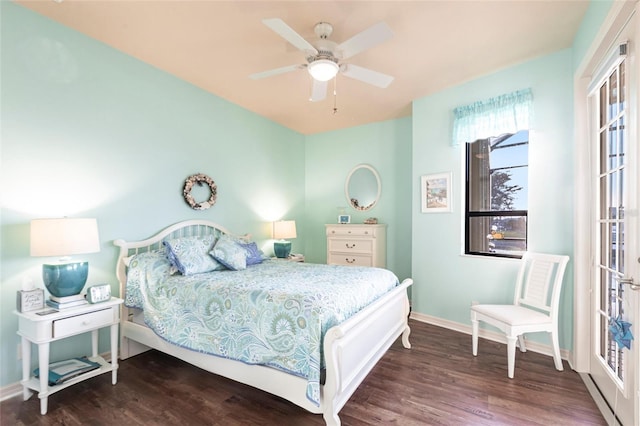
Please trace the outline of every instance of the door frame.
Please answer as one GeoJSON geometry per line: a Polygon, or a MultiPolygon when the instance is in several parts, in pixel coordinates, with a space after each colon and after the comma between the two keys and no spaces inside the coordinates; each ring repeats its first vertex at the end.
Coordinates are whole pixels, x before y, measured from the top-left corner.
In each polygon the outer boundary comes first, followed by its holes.
{"type": "MultiPolygon", "coordinates": [[[[576,149],[574,174],[575,190],[575,211],[591,211],[594,204],[592,196],[592,165],[595,154],[592,144],[583,142],[592,140],[590,133],[594,130],[589,128],[588,87],[591,82],[591,77],[601,62],[614,47],[619,33],[633,11],[638,5],[638,0],[633,1],[613,2],[610,10],[574,75],[574,141],[576,149]]],[[[611,410],[587,374],[590,368],[591,336],[591,292],[592,266],[595,261],[591,248],[592,244],[593,218],[589,215],[576,215],[574,229],[574,307],[573,348],[570,357],[572,368],[581,374],[594,400],[603,414],[611,415],[611,410]]],[[[639,42],[629,44],[630,50],[629,55],[638,58],[640,53],[639,42]]],[[[635,380],[636,386],[640,383],[639,366],[635,366],[635,380]]],[[[633,113],[637,118],[639,110],[633,113]]]]}

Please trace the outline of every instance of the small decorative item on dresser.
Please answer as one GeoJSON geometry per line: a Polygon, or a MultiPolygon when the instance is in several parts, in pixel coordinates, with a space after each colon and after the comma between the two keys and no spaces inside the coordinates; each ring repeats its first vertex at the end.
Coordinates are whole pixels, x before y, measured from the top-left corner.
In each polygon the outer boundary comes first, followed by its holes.
{"type": "Polygon", "coordinates": [[[350,215],[339,215],[338,218],[338,223],[341,224],[346,224],[350,223],[350,215]]]}
{"type": "Polygon", "coordinates": [[[373,217],[369,217],[371,218],[367,218],[364,222],[364,224],[377,224],[378,222],[377,218],[373,217]]]}
{"type": "Polygon", "coordinates": [[[36,310],[44,308],[44,289],[33,289],[31,290],[19,290],[17,293],[16,308],[18,312],[27,312],[36,310]]]}

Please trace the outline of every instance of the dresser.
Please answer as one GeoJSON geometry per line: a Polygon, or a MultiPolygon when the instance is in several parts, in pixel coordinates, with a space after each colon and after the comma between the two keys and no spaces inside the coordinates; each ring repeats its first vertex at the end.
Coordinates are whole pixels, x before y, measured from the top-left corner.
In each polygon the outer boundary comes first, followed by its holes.
{"type": "Polygon", "coordinates": [[[386,224],[377,224],[373,225],[361,224],[326,224],[327,249],[327,264],[340,265],[386,267],[386,224]]]}

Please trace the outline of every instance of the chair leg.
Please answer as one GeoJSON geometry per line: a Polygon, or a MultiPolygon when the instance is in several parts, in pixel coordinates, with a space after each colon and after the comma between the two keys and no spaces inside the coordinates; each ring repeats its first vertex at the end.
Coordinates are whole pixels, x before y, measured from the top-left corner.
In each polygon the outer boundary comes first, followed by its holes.
{"type": "Polygon", "coordinates": [[[521,352],[526,352],[526,347],[525,343],[524,334],[522,334],[518,336],[518,344],[521,352]]]}
{"type": "Polygon", "coordinates": [[[563,367],[562,358],[561,360],[559,345],[558,336],[556,332],[551,332],[551,337],[553,353],[553,357],[555,365],[555,368],[559,371],[563,371],[563,367]]]}
{"type": "Polygon", "coordinates": [[[507,336],[507,340],[508,362],[508,376],[511,380],[514,376],[515,358],[515,352],[517,337],[513,336],[507,336]]]}
{"type": "Polygon", "coordinates": [[[472,352],[473,356],[477,356],[478,346],[478,340],[479,324],[478,320],[472,320],[472,352]]]}

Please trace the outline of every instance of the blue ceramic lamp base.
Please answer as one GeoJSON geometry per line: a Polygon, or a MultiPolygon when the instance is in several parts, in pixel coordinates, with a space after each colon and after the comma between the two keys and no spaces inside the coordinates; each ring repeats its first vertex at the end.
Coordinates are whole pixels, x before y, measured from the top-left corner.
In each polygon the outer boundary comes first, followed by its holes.
{"type": "Polygon", "coordinates": [[[278,241],[274,242],[274,254],[275,254],[277,258],[287,258],[289,255],[291,251],[291,242],[289,241],[278,241]]]}
{"type": "Polygon", "coordinates": [[[43,279],[45,286],[51,295],[58,297],[63,297],[80,294],[86,282],[88,275],[88,262],[74,262],[76,263],[58,264],[43,264],[43,279]]]}

